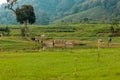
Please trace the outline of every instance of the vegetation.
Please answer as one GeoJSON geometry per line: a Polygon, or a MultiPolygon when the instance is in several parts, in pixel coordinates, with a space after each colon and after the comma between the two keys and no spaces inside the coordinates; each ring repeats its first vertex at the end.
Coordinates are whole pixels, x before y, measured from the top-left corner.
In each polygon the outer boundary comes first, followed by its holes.
{"type": "Polygon", "coordinates": [[[20,8],[16,8],[16,13],[17,21],[21,23],[26,23],[27,24],[28,23],[33,24],[35,21],[35,15],[33,7],[30,5],[22,5],[21,10],[20,8]]]}
{"type": "Polygon", "coordinates": [[[12,8],[16,5],[13,4],[17,2],[17,0],[11,0],[13,1],[7,0],[7,5],[4,7],[6,8],[13,11],[16,16],[17,22],[21,23],[22,25],[24,22],[25,27],[21,30],[22,36],[27,36],[28,35],[27,32],[28,34],[28,29],[27,25],[28,23],[33,24],[34,23],[36,18],[35,17],[34,9],[33,9],[32,5],[22,5],[22,7],[20,8],[18,7],[15,9],[12,8]]]}
{"type": "Polygon", "coordinates": [[[7,25],[6,27],[0,27],[0,30],[1,36],[4,35],[2,36],[6,35],[10,35],[10,29],[7,25]]]}
{"type": "Polygon", "coordinates": [[[34,23],[36,18],[35,19],[35,15],[33,7],[30,5],[22,5],[22,8],[21,9],[17,8],[16,7],[15,14],[16,12],[17,21],[21,23],[24,23],[25,26],[23,30],[22,28],[22,33],[24,33],[24,37],[25,36],[29,35],[26,33],[28,33],[28,29],[27,25],[28,23],[33,24],[34,23]]]}
{"type": "MultiPolygon", "coordinates": [[[[36,18],[36,24],[43,24],[48,23],[48,20],[50,21],[50,23],[56,22],[56,20],[60,20],[58,21],[65,20],[67,22],[79,23],[84,21],[85,18],[88,18],[90,22],[88,23],[100,23],[104,22],[107,23],[113,19],[117,19],[119,22],[119,17],[120,10],[119,6],[120,2],[119,0],[51,0],[31,0],[33,1],[25,0],[24,2],[19,0],[18,3],[18,5],[29,4],[33,6],[35,10],[36,18]],[[43,16],[46,17],[45,21],[47,21],[47,22],[41,22],[42,18],[41,20],[41,12],[43,12],[48,15],[43,16]]],[[[4,9],[5,4],[3,4],[0,8],[0,24],[17,24],[17,22],[15,20],[15,16],[10,14],[13,14],[7,10],[4,9]]]]}
{"type": "MultiPolygon", "coordinates": [[[[102,38],[103,38],[104,43],[104,47],[106,48],[108,47],[107,44],[108,37],[112,35],[111,30],[111,24],[79,24],[63,25],[58,24],[60,25],[58,25],[41,26],[35,25],[27,25],[29,26],[29,30],[30,34],[29,37],[23,38],[20,36],[25,34],[23,33],[21,33],[21,28],[23,28],[23,25],[19,25],[19,26],[14,25],[8,26],[9,30],[10,30],[9,34],[10,34],[9,36],[3,35],[5,36],[0,37],[1,43],[0,41],[1,45],[0,47],[2,51],[10,51],[8,50],[17,51],[36,51],[37,49],[37,52],[40,48],[38,50],[37,46],[40,47],[41,45],[40,43],[36,43],[36,42],[32,40],[32,38],[39,39],[41,39],[41,35],[45,35],[44,38],[46,43],[48,42],[52,42],[54,40],[70,40],[75,42],[74,44],[75,46],[71,48],[76,49],[88,49],[97,48],[97,39],[101,37],[102,38]],[[96,44],[93,44],[94,43],[96,44]]],[[[112,41],[113,41],[114,45],[113,43],[112,47],[119,47],[119,40],[120,30],[119,25],[115,30],[114,36],[112,41]]],[[[63,47],[61,47],[57,49],[60,50],[65,48],[63,47]]],[[[6,26],[2,26],[0,27],[6,29],[6,26]]],[[[7,34],[7,32],[4,33],[7,34]]],[[[49,48],[48,49],[49,51],[49,48]]]]}
{"type": "Polygon", "coordinates": [[[120,6],[119,7],[120,1],[118,0],[33,0],[31,1],[27,0],[18,2],[21,7],[15,6],[17,0],[13,0],[13,2],[9,2],[9,0],[6,7],[4,3],[0,7],[0,24],[8,24],[13,23],[18,25],[0,25],[0,80],[119,80],[120,78],[120,68],[119,70],[120,64],[120,50],[119,52],[120,46],[120,26],[119,22],[120,6]],[[3,7],[7,8],[13,11],[15,15],[12,14],[9,10],[3,9],[3,7]],[[34,23],[36,20],[36,24],[43,24],[41,25],[29,25],[34,23]],[[17,22],[15,22],[15,17],[16,15],[17,22]],[[29,37],[28,34],[28,27],[29,26],[29,37]],[[28,4],[23,5],[23,2],[28,4]],[[21,37],[21,35],[25,36],[27,37],[21,37]],[[21,24],[17,24],[18,21],[21,24]],[[50,24],[54,22],[56,24],[50,24]],[[23,24],[24,22],[25,26],[23,24]],[[34,12],[35,9],[35,14],[34,12]]]}
{"type": "MultiPolygon", "coordinates": [[[[118,80],[120,75],[119,65],[120,59],[120,54],[119,50],[120,46],[120,39],[117,35],[117,37],[112,37],[112,41],[108,47],[108,40],[110,29],[111,24],[62,24],[58,24],[56,25],[51,25],[45,26],[41,25],[28,25],[29,27],[30,34],[31,38],[29,37],[24,38],[19,35],[21,35],[21,31],[20,31],[23,26],[24,25],[9,25],[8,27],[10,30],[10,36],[4,36],[0,37],[0,66],[0,80],[16,80],[14,79],[21,80],[54,80],[58,79],[63,80],[105,80],[103,79],[112,80],[110,79],[118,80]],[[63,47],[65,46],[51,48],[47,47],[44,51],[41,48],[41,43],[36,42],[30,39],[34,36],[38,40],[43,33],[44,35],[44,42],[48,42],[54,40],[71,40],[75,42],[74,47],[63,47]],[[99,51],[97,48],[97,40],[100,36],[103,40],[103,44],[101,49],[99,51]],[[83,31],[83,27],[84,25],[84,29],[83,31]]],[[[0,25],[0,29],[7,29],[6,26],[5,26],[0,25]]]]}

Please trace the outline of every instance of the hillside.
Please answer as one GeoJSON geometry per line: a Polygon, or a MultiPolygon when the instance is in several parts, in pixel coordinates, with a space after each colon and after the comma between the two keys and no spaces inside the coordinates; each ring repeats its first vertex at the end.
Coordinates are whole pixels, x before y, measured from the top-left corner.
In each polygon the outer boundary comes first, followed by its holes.
{"type": "Polygon", "coordinates": [[[117,19],[118,21],[120,18],[120,14],[119,16],[120,10],[119,11],[120,5],[120,1],[118,0],[86,0],[81,3],[78,3],[80,4],[74,6],[67,12],[68,16],[65,17],[54,22],[57,22],[63,20],[67,22],[71,22],[71,21],[76,23],[83,22],[85,18],[88,18],[88,21],[92,21],[96,22],[100,21],[98,22],[103,21],[101,22],[105,21],[109,21],[113,19],[117,19]]]}
{"type": "MultiPolygon", "coordinates": [[[[18,5],[21,6],[23,4],[29,4],[33,5],[34,9],[35,9],[36,17],[37,17],[36,24],[49,24],[44,22],[46,21],[40,21],[44,19],[41,18],[45,18],[47,17],[47,18],[51,23],[53,22],[57,22],[63,20],[67,21],[68,22],[72,21],[73,22],[80,22],[85,18],[87,18],[94,21],[95,20],[101,21],[104,20],[108,20],[106,21],[113,19],[119,19],[120,15],[119,16],[120,8],[120,1],[118,0],[30,0],[32,1],[26,0],[23,2],[20,0],[18,0],[18,4],[17,7],[18,5]],[[46,17],[42,17],[45,16],[46,16],[46,17]]],[[[15,16],[14,15],[11,11],[4,9],[5,4],[3,4],[2,6],[1,4],[0,11],[0,24],[16,24],[15,16]]]]}

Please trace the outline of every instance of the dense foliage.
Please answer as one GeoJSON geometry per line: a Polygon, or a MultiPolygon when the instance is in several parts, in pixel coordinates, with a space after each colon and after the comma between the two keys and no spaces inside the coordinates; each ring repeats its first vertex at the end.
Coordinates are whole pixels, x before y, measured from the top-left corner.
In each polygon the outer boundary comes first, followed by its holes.
{"type": "Polygon", "coordinates": [[[28,20],[29,23],[32,24],[35,22],[35,15],[33,7],[30,5],[22,5],[21,9],[19,8],[17,8],[15,12],[16,12],[17,21],[21,23],[25,23],[23,22],[28,20]]]}

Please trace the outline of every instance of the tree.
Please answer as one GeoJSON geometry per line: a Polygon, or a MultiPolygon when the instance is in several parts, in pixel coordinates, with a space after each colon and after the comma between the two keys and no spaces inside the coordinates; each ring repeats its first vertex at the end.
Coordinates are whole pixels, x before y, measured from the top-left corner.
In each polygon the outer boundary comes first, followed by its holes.
{"type": "Polygon", "coordinates": [[[113,37],[115,32],[116,31],[118,26],[119,26],[119,24],[118,20],[114,19],[113,18],[110,29],[113,37]]]}
{"type": "Polygon", "coordinates": [[[85,20],[83,21],[88,23],[89,22],[89,18],[85,17],[83,20],[85,20]]]}
{"type": "Polygon", "coordinates": [[[14,4],[18,1],[16,0],[5,0],[7,1],[7,5],[4,7],[7,8],[13,11],[14,13],[15,11],[13,8],[14,4]]]}
{"type": "Polygon", "coordinates": [[[33,7],[30,5],[22,5],[22,7],[21,8],[17,7],[16,9],[13,9],[13,7],[17,0],[7,0],[7,6],[4,8],[8,8],[8,9],[13,11],[14,12],[16,16],[17,22],[20,22],[22,25],[24,23],[25,26],[23,32],[24,30],[26,34],[24,35],[27,36],[28,34],[28,29],[27,25],[28,23],[33,24],[34,23],[36,19],[33,7]]]}
{"type": "MultiPolygon", "coordinates": [[[[36,18],[35,15],[33,7],[30,5],[22,5],[22,7],[20,9],[19,7],[15,9],[17,10],[15,10],[17,22],[20,22],[22,25],[24,22],[25,27],[24,29],[26,30],[24,30],[26,34],[27,33],[28,33],[28,29],[27,25],[28,23],[33,24],[34,23],[36,18]]],[[[25,35],[26,37],[27,35],[28,34],[25,35]]]]}

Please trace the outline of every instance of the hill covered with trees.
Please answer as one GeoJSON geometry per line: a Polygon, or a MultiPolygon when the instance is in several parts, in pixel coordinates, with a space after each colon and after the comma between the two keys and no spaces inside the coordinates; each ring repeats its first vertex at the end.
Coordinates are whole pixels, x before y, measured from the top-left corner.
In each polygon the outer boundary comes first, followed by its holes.
{"type": "MultiPolygon", "coordinates": [[[[108,21],[112,19],[116,19],[119,20],[120,18],[120,1],[118,0],[30,0],[32,1],[26,0],[24,1],[18,0],[18,4],[15,5],[17,6],[21,6],[23,4],[29,4],[33,5],[33,6],[35,10],[36,18],[36,24],[47,24],[55,22],[61,22],[59,21],[63,20],[67,22],[73,22],[77,23],[85,21],[90,21],[88,20],[95,21],[108,21]]],[[[15,16],[12,11],[10,11],[4,8],[5,6],[5,4],[2,4],[0,8],[0,24],[17,24],[15,16]]]]}

